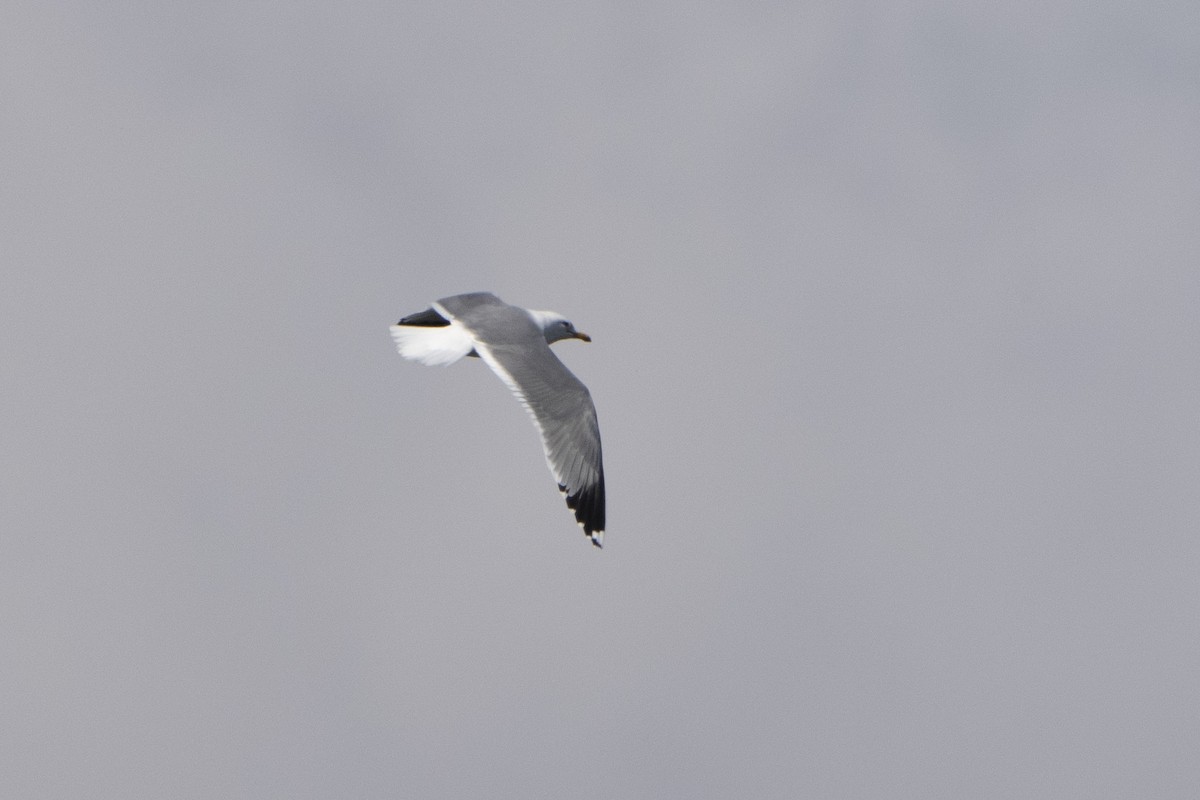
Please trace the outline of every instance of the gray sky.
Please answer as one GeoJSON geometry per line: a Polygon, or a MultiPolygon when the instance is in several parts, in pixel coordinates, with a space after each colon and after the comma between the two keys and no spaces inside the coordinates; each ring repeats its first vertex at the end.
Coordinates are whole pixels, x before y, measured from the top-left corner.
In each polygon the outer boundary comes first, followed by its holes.
{"type": "Polygon", "coordinates": [[[1196,3],[627,4],[15,3],[0,23],[0,255],[0,413],[0,796],[30,798],[1162,798],[1187,796],[1200,781],[1200,539],[1200,35],[1196,3]],[[386,326],[438,297],[473,289],[566,314],[596,341],[557,345],[559,355],[593,391],[604,437],[610,506],[605,551],[593,550],[562,506],[525,413],[481,363],[426,369],[396,356],[386,326]]]}

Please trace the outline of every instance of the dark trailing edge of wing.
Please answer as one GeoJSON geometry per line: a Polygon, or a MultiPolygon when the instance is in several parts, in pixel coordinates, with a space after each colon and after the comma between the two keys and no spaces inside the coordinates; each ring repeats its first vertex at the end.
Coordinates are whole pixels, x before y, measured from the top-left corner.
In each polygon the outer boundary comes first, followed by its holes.
{"type": "MultiPolygon", "coordinates": [[[[585,534],[590,536],[598,532],[602,533],[605,529],[605,489],[603,472],[597,482],[581,489],[573,495],[567,495],[566,500],[568,508],[574,511],[576,521],[583,527],[585,534]]],[[[593,538],[593,545],[601,547],[600,542],[593,538]]],[[[558,489],[565,493],[567,488],[560,484],[558,489]]]]}
{"type": "Polygon", "coordinates": [[[438,312],[431,308],[420,312],[412,314],[401,319],[398,323],[400,325],[429,327],[442,327],[450,325],[450,321],[441,316],[438,312]]]}

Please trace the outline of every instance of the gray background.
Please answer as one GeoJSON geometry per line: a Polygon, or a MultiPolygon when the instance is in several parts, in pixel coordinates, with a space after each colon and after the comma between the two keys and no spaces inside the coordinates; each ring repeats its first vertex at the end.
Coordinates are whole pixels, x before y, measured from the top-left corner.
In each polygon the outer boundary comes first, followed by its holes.
{"type": "Polygon", "coordinates": [[[0,334],[0,796],[15,798],[795,798],[1160,798],[1189,796],[1200,779],[1200,543],[1200,323],[1200,7],[1195,3],[520,3],[24,3],[0,12],[0,334]],[[478,289],[566,314],[596,341],[555,346],[595,395],[605,441],[610,509],[605,551],[589,547],[557,495],[526,414],[480,362],[430,370],[395,355],[386,325],[444,295],[478,289]]]}

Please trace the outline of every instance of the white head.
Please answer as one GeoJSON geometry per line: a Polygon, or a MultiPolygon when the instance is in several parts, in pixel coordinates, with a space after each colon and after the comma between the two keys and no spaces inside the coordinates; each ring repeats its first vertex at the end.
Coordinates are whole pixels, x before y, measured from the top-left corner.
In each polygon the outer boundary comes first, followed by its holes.
{"type": "Polygon", "coordinates": [[[542,330],[548,344],[564,339],[573,338],[587,342],[591,342],[591,337],[586,334],[576,330],[573,324],[560,314],[550,311],[544,311],[530,310],[529,313],[535,322],[542,330]]]}

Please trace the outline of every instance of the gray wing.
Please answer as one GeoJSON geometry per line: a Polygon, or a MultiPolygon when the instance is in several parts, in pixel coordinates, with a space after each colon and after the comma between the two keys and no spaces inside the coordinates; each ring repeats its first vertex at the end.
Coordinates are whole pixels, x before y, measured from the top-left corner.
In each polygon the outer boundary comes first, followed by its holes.
{"type": "Polygon", "coordinates": [[[601,546],[605,525],[605,493],[601,444],[595,408],[588,390],[553,353],[540,332],[531,325],[532,336],[519,336],[520,341],[488,342],[477,339],[475,348],[489,367],[501,377],[530,413],[540,433],[547,462],[577,521],[596,546],[601,546]]]}
{"type": "Polygon", "coordinates": [[[519,308],[505,303],[493,294],[488,292],[474,292],[443,298],[436,302],[452,316],[467,324],[469,319],[485,320],[489,317],[519,308]]]}

